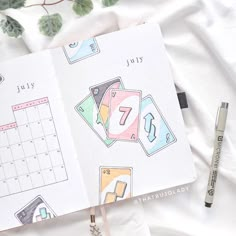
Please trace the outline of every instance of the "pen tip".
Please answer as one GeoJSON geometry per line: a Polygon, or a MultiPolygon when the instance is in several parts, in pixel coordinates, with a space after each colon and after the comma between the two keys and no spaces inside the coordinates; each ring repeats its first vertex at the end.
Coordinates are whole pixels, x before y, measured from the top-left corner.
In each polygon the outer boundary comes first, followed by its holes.
{"type": "Polygon", "coordinates": [[[228,109],[229,103],[225,102],[222,102],[221,104],[221,108],[225,108],[228,109]]]}
{"type": "Polygon", "coordinates": [[[211,208],[212,204],[212,203],[205,202],[205,207],[211,208]]]}

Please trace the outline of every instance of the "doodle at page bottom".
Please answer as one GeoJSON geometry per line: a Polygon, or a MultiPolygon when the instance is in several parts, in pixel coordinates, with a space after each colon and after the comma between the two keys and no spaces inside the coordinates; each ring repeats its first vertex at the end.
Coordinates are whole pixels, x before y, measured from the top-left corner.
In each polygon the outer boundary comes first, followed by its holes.
{"type": "Polygon", "coordinates": [[[42,197],[43,196],[38,196],[20,210],[19,211],[15,213],[16,218],[23,224],[29,224],[42,221],[49,219],[51,219],[56,217],[56,215],[49,205],[48,204],[42,197]]]}

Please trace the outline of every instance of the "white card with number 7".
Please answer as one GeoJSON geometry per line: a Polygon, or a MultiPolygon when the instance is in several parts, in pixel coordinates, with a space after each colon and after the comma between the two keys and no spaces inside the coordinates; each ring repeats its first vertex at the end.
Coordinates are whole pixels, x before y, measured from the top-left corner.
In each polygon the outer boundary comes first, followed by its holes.
{"type": "Polygon", "coordinates": [[[140,117],[141,91],[135,90],[122,90],[112,89],[111,92],[109,111],[109,115],[108,136],[111,139],[123,140],[128,141],[132,141],[136,142],[138,140],[139,124],[140,117]]]}

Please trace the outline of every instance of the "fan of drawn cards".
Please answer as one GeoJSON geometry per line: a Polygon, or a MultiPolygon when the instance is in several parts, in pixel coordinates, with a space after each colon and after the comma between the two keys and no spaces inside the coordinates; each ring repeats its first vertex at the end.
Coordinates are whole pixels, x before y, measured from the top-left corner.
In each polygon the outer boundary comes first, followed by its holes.
{"type": "Polygon", "coordinates": [[[139,142],[144,150],[147,156],[151,156],[157,152],[175,142],[176,138],[164,118],[151,95],[148,95],[142,98],[142,90],[126,89],[120,77],[117,77],[113,79],[94,86],[90,87],[90,94],[83,99],[75,108],[75,109],[88,125],[105,144],[108,148],[117,141],[139,142]]]}

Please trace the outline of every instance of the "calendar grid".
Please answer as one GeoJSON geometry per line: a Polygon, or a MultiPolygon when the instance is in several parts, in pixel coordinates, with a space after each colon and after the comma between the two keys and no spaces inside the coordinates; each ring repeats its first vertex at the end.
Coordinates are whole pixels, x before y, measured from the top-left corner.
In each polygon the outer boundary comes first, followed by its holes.
{"type": "Polygon", "coordinates": [[[12,106],[14,117],[16,122],[1,126],[0,127],[0,198],[11,195],[61,182],[68,180],[68,176],[67,174],[59,140],[57,134],[57,132],[48,98],[44,98],[12,106]]]}

